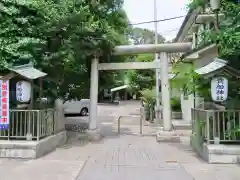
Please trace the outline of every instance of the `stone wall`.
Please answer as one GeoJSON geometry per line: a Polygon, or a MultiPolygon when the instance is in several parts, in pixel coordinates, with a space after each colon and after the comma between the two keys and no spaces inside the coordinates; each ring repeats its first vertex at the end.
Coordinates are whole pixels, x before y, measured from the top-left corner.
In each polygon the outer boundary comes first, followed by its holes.
{"type": "Polygon", "coordinates": [[[66,131],[63,131],[56,134],[43,139],[39,141],[12,141],[4,140],[0,141],[0,157],[7,158],[12,158],[31,159],[35,159],[45,155],[46,154],[56,149],[56,147],[63,145],[66,143],[66,131]]]}
{"type": "MultiPolygon", "coordinates": [[[[186,96],[185,97],[182,93],[181,98],[181,104],[182,114],[183,120],[189,122],[190,124],[192,120],[191,113],[191,109],[194,108],[194,98],[193,94],[186,96]]],[[[195,100],[195,106],[197,107],[202,103],[204,102],[204,99],[200,97],[196,97],[195,100]]]]}

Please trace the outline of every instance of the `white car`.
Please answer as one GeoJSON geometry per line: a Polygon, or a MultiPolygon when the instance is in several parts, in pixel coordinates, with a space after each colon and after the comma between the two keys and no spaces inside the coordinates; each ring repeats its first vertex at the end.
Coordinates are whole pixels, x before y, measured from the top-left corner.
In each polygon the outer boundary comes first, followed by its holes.
{"type": "Polygon", "coordinates": [[[70,100],[65,102],[64,105],[64,110],[65,114],[80,114],[82,116],[87,116],[89,112],[90,100],[91,99],[83,99],[79,100],[70,100]]]}

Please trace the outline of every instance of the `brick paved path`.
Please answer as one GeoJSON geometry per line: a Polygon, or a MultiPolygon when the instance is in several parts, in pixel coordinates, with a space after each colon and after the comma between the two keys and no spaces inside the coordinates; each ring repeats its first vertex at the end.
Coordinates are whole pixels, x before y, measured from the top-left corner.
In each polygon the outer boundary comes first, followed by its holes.
{"type": "Polygon", "coordinates": [[[173,180],[181,178],[187,180],[191,180],[191,177],[184,169],[180,164],[176,163],[176,159],[172,153],[171,148],[166,145],[162,146],[158,145],[153,137],[137,137],[133,135],[128,135],[124,136],[121,136],[121,138],[113,138],[105,139],[103,143],[97,145],[95,149],[92,153],[83,169],[78,177],[78,180],[120,180],[124,179],[129,180],[148,180],[169,179],[173,180]],[[166,150],[169,151],[167,157],[166,154],[166,150]],[[169,163],[166,161],[174,161],[169,163]],[[158,153],[161,152],[162,154],[158,153]]]}
{"type": "MultiPolygon", "coordinates": [[[[238,180],[240,176],[239,166],[231,165],[213,165],[207,164],[199,159],[191,150],[186,137],[186,141],[180,144],[160,144],[156,143],[155,138],[151,136],[140,137],[136,135],[124,135],[118,136],[113,133],[109,133],[107,137],[102,141],[98,143],[88,143],[79,141],[71,143],[69,142],[66,146],[59,148],[54,152],[40,159],[27,161],[19,160],[0,159],[0,179],[3,180],[85,180],[120,180],[124,179],[129,180],[159,180],[163,179],[180,180],[190,180],[194,178],[197,180],[238,180]]],[[[132,129],[129,127],[128,132],[132,129]]]]}
{"type": "MultiPolygon", "coordinates": [[[[240,167],[233,165],[213,165],[207,164],[199,159],[189,146],[188,138],[184,138],[185,141],[179,144],[158,144],[154,136],[148,136],[138,137],[139,127],[135,122],[126,121],[121,124],[121,136],[117,134],[116,122],[103,118],[103,122],[102,129],[106,136],[100,143],[91,143],[74,139],[64,146],[59,148],[55,151],[40,159],[27,161],[21,160],[0,159],[0,180],[124,180],[122,179],[131,180],[190,180],[194,178],[197,180],[238,180],[240,176],[240,167]]],[[[150,127],[144,127],[144,133],[149,135],[153,134],[156,130],[150,127]]],[[[121,114],[121,111],[116,114],[121,114]]]]}
{"type": "MultiPolygon", "coordinates": [[[[139,122],[132,121],[128,119],[121,119],[121,135],[116,134],[117,130],[116,123],[103,117],[101,122],[107,122],[101,128],[106,136],[103,141],[93,144],[86,144],[76,152],[79,156],[79,159],[86,160],[82,168],[77,177],[77,180],[148,180],[190,180],[194,178],[197,180],[238,180],[240,176],[239,166],[231,165],[211,165],[204,162],[197,157],[190,147],[188,138],[184,138],[184,141],[180,144],[158,144],[154,136],[149,136],[139,137],[139,122]]],[[[122,116],[133,114],[137,114],[139,106],[136,102],[130,102],[130,104],[124,103],[123,105],[110,110],[105,109],[101,115],[122,116]]],[[[143,133],[150,135],[157,131],[149,127],[143,127],[143,133]]],[[[75,142],[73,146],[77,146],[75,142]]],[[[71,147],[68,151],[72,149],[71,147]]]]}
{"type": "Polygon", "coordinates": [[[80,173],[77,180],[120,180],[124,179],[129,180],[162,180],[168,179],[175,180],[189,180],[193,179],[200,180],[237,180],[240,176],[240,168],[235,165],[214,165],[208,164],[199,159],[189,146],[189,141],[187,137],[181,144],[160,144],[156,143],[155,138],[149,136],[145,137],[140,137],[133,135],[123,135],[119,137],[111,136],[105,139],[102,143],[89,145],[89,149],[91,149],[90,155],[86,163],[80,173]]]}

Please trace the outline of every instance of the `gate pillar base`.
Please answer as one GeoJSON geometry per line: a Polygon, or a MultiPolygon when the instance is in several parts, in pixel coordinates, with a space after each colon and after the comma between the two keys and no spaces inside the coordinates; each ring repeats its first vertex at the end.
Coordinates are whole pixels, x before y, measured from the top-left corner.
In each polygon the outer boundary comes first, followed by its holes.
{"type": "Polygon", "coordinates": [[[95,129],[91,130],[92,129],[86,131],[87,135],[89,141],[100,141],[103,137],[103,135],[100,129],[95,129]]]}
{"type": "Polygon", "coordinates": [[[165,131],[161,130],[157,132],[156,135],[156,141],[159,142],[166,142],[179,143],[181,141],[180,136],[176,131],[165,131]]]}

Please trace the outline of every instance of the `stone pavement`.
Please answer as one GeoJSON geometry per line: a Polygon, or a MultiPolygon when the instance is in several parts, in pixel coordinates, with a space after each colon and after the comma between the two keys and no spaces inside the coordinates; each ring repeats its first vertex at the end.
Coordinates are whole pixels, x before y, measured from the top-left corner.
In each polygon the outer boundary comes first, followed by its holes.
{"type": "Polygon", "coordinates": [[[75,149],[67,150],[59,149],[49,155],[37,160],[22,160],[4,159],[0,159],[0,179],[3,180],[75,180],[79,173],[85,162],[83,158],[78,158],[79,154],[78,153],[79,148],[75,149]]]}
{"type": "Polygon", "coordinates": [[[178,144],[157,143],[155,137],[153,136],[156,131],[155,127],[144,126],[143,129],[145,136],[139,136],[139,127],[138,123],[122,120],[121,127],[121,135],[117,135],[117,130],[115,118],[105,118],[103,115],[110,115],[112,117],[118,116],[121,114],[127,115],[136,113],[137,104],[135,109],[134,107],[126,106],[118,109],[117,107],[107,108],[103,107],[99,115],[103,117],[101,121],[101,128],[105,135],[104,139],[97,143],[92,143],[71,138],[65,146],[59,148],[55,151],[37,160],[22,160],[0,159],[0,180],[124,180],[180,180],[238,180],[240,176],[240,168],[235,165],[216,165],[208,164],[201,160],[191,149],[189,145],[189,138],[183,137],[183,142],[178,144]]]}
{"type": "Polygon", "coordinates": [[[189,138],[185,137],[182,143],[176,144],[168,144],[166,143],[158,144],[153,136],[139,136],[130,132],[132,127],[128,126],[128,131],[127,135],[122,134],[118,135],[113,131],[106,132],[106,136],[101,142],[95,143],[91,143],[83,141],[77,141],[69,142],[64,146],[40,159],[34,160],[20,160],[0,159],[0,179],[3,180],[86,180],[120,180],[124,179],[129,180],[159,180],[163,179],[180,180],[237,180],[240,176],[240,168],[235,165],[215,165],[207,164],[198,158],[189,145],[189,138]]]}
{"type": "Polygon", "coordinates": [[[139,137],[135,135],[123,135],[119,137],[108,137],[104,139],[103,143],[99,144],[91,144],[92,151],[84,167],[78,177],[78,180],[118,180],[122,179],[131,180],[139,179],[146,180],[159,180],[163,179],[180,180],[189,180],[193,179],[200,180],[237,180],[240,176],[239,167],[232,165],[211,165],[206,163],[199,159],[189,146],[189,141],[187,137],[181,144],[160,144],[156,143],[155,138],[151,137],[152,136],[139,137]]]}

